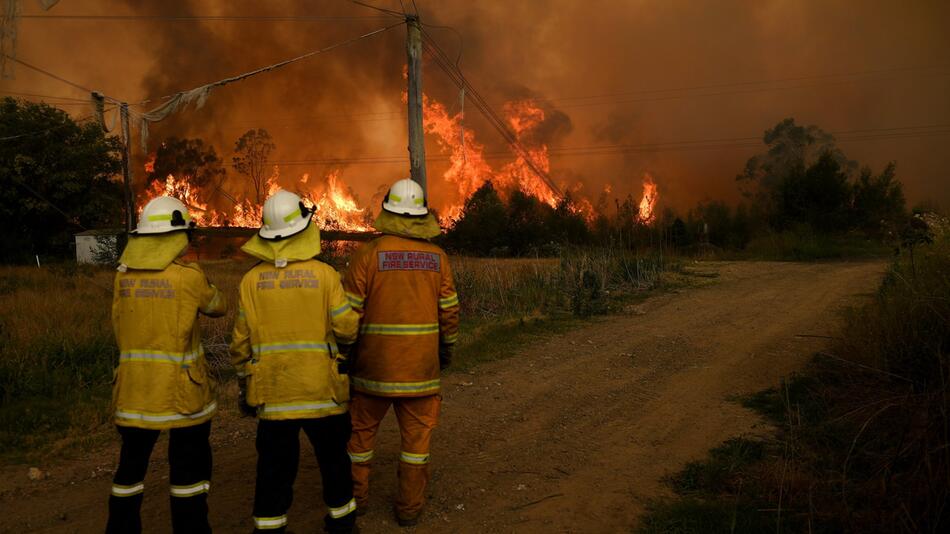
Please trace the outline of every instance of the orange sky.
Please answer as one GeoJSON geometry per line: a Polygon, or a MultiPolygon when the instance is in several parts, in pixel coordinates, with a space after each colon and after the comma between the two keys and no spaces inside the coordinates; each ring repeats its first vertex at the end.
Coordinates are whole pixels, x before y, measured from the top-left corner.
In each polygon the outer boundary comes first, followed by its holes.
{"type": "MultiPolygon", "coordinates": [[[[507,100],[529,97],[543,101],[550,120],[543,135],[551,148],[630,145],[755,137],[786,116],[854,139],[839,143],[848,156],[877,170],[895,160],[910,202],[931,201],[950,207],[950,135],[896,136],[905,127],[950,124],[950,31],[950,3],[939,1],[579,1],[481,2],[416,0],[425,23],[453,26],[462,37],[461,68],[482,94],[499,111],[507,100]]],[[[402,75],[405,31],[400,29],[214,92],[207,106],[151,127],[152,144],[169,135],[203,137],[229,162],[234,140],[249,127],[265,127],[279,146],[275,159],[284,162],[333,158],[358,159],[404,155],[406,143],[402,75]]],[[[20,20],[18,57],[83,85],[132,102],[167,95],[337,42],[390,23],[384,18],[283,22],[132,20],[41,20],[26,18],[20,20]]],[[[582,183],[581,191],[594,201],[608,183],[615,194],[639,193],[641,176],[648,171],[658,180],[662,205],[682,210],[705,198],[738,199],[734,178],[748,157],[760,149],[727,142],[701,148],[552,157],[552,177],[566,184],[582,183]]],[[[345,1],[121,1],[63,0],[47,15],[323,15],[372,17],[378,13],[345,1]]],[[[366,203],[381,186],[408,173],[403,164],[343,164],[341,175],[366,203]]],[[[0,81],[0,90],[83,97],[82,92],[17,66],[15,80],[0,81]]],[[[431,61],[423,67],[426,92],[456,111],[459,94],[431,61]]],[[[469,104],[467,123],[490,151],[506,150],[499,137],[469,104]]],[[[310,163],[281,165],[281,175],[292,180],[304,172],[320,175],[342,166],[310,163]]],[[[450,55],[458,50],[459,38],[449,30],[428,29],[450,55]]],[[[434,160],[428,167],[437,195],[443,164],[434,160]]],[[[22,0],[23,15],[44,14],[33,0],[22,0]]],[[[399,1],[376,0],[377,5],[399,10],[399,1]]],[[[439,154],[434,139],[427,140],[430,156],[439,154]]],[[[81,116],[89,111],[83,106],[67,106],[81,116]]]]}

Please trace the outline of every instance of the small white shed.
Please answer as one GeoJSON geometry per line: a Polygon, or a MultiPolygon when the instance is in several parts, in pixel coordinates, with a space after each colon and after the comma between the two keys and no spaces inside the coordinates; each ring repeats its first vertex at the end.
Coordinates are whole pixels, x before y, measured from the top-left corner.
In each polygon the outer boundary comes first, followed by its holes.
{"type": "Polygon", "coordinates": [[[125,234],[123,229],[95,229],[85,231],[75,234],[76,263],[95,264],[106,264],[115,263],[118,259],[118,240],[120,235],[125,234]]]}

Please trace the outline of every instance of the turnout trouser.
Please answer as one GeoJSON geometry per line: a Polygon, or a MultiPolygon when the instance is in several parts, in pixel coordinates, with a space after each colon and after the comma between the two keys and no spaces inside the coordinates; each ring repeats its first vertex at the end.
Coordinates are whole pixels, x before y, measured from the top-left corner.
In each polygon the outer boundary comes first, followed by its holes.
{"type": "MultiPolygon", "coordinates": [[[[212,455],[209,439],[211,421],[202,424],[170,430],[168,450],[172,528],[174,533],[210,533],[207,500],[212,469],[212,455]]],[[[109,504],[109,516],[106,530],[107,534],[119,534],[138,533],[142,531],[140,511],[149,459],[161,431],[131,427],[117,426],[122,441],[119,465],[114,477],[109,504]]]]}
{"type": "Polygon", "coordinates": [[[413,519],[420,514],[425,500],[425,491],[429,478],[428,462],[432,431],[436,427],[441,403],[441,395],[433,395],[422,397],[381,397],[355,392],[351,401],[350,413],[352,418],[353,432],[348,445],[348,450],[352,464],[354,490],[357,506],[365,506],[369,496],[369,480],[376,436],[380,423],[392,404],[394,408],[401,434],[401,450],[398,471],[399,486],[395,506],[397,515],[405,519],[413,519]]]}
{"type": "Polygon", "coordinates": [[[329,508],[324,520],[327,532],[351,532],[356,520],[349,460],[346,450],[346,445],[351,429],[349,413],[314,419],[278,420],[259,420],[256,443],[258,453],[257,474],[253,514],[256,532],[283,532],[287,524],[287,514],[293,499],[293,486],[298,469],[300,440],[299,433],[302,428],[313,448],[321,471],[324,504],[329,508]]]}

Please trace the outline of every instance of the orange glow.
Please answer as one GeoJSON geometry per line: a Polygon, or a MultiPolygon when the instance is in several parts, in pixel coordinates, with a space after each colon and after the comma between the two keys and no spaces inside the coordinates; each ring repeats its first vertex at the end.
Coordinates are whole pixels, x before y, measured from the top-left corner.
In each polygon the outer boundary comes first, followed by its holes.
{"type": "MultiPolygon", "coordinates": [[[[349,231],[372,231],[368,212],[359,206],[351,190],[339,177],[340,171],[333,171],[321,180],[311,181],[309,173],[302,175],[297,184],[296,193],[302,197],[305,203],[314,209],[318,222],[322,228],[349,231]]],[[[150,199],[163,195],[172,196],[181,200],[189,207],[196,223],[201,226],[218,226],[255,228],[261,225],[262,207],[248,198],[233,205],[229,211],[208,208],[209,199],[216,191],[208,194],[194,186],[187,180],[168,175],[164,181],[155,179],[139,200],[139,212],[150,199]]],[[[280,189],[279,181],[280,175],[279,168],[275,165],[272,174],[265,183],[265,197],[269,197],[280,189]]],[[[148,162],[153,165],[154,155],[148,162]]]]}
{"type": "MultiPolygon", "coordinates": [[[[522,100],[506,103],[502,110],[509,127],[526,151],[497,169],[488,164],[484,152],[485,146],[477,141],[473,130],[463,127],[463,113],[450,114],[444,105],[423,95],[424,132],[434,136],[440,152],[449,156],[449,165],[441,177],[456,191],[439,208],[443,225],[448,226],[461,216],[465,200],[489,180],[504,197],[517,189],[553,207],[557,206],[560,197],[532,171],[531,165],[545,173],[551,171],[547,145],[535,140],[534,134],[545,119],[545,112],[532,100],[522,100]]],[[[203,190],[192,184],[189,178],[170,175],[164,180],[155,180],[139,198],[139,210],[149,200],[160,195],[169,195],[180,199],[189,206],[197,223],[204,226],[258,227],[261,223],[262,206],[256,205],[244,191],[228,189],[239,184],[226,180],[222,183],[206,186],[203,190]]],[[[318,222],[322,228],[350,231],[371,231],[371,213],[362,206],[341,176],[342,170],[336,169],[321,177],[303,174],[292,187],[315,211],[318,222]]],[[[280,170],[276,165],[265,185],[265,198],[280,189],[280,170]]],[[[593,208],[587,200],[579,199],[570,207],[574,212],[583,214],[588,221],[593,219],[593,208]]],[[[152,153],[144,167],[148,174],[154,171],[155,157],[152,153]]]]}
{"type": "MultiPolygon", "coordinates": [[[[444,181],[454,185],[457,193],[454,199],[450,199],[440,210],[443,224],[449,224],[460,216],[466,199],[489,180],[503,194],[508,194],[517,188],[555,207],[559,198],[532,170],[523,156],[518,156],[515,161],[507,163],[499,170],[495,170],[486,162],[483,145],[476,141],[474,131],[463,126],[463,113],[450,115],[444,105],[424,95],[423,100],[424,129],[427,133],[435,135],[441,152],[448,153],[450,166],[443,174],[444,181]]],[[[544,111],[531,100],[508,102],[502,109],[512,131],[525,148],[530,162],[543,172],[549,172],[550,164],[546,145],[528,143],[526,138],[544,121],[544,111]]]]}
{"type": "Polygon", "coordinates": [[[655,206],[658,199],[658,193],[657,186],[651,175],[645,174],[643,180],[643,195],[639,207],[639,220],[645,224],[649,224],[653,222],[656,216],[655,211],[655,206]]]}

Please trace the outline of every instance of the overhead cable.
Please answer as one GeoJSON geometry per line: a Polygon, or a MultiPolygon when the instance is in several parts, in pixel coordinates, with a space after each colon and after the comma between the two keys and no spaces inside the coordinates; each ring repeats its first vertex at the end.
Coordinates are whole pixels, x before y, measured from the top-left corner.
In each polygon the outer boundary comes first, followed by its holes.
{"type": "Polygon", "coordinates": [[[149,123],[161,121],[186,106],[193,103],[200,109],[210,95],[212,89],[249,78],[256,75],[278,69],[285,66],[356,42],[384,32],[406,23],[402,20],[396,23],[375,30],[347,40],[276,63],[262,67],[237,75],[213,82],[188,90],[164,97],[167,101],[156,108],[144,113],[135,112],[140,121],[140,136],[143,149],[147,149],[148,127],[149,123]]]}

